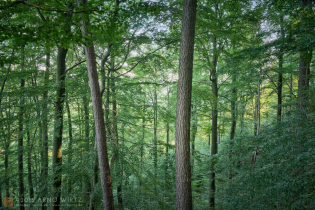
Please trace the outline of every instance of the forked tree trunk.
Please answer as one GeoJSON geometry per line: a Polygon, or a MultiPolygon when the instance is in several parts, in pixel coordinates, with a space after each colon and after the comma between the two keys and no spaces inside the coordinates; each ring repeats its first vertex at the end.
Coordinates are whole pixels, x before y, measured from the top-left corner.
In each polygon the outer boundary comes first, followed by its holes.
{"type": "Polygon", "coordinates": [[[176,143],[175,147],[176,151],[176,210],[191,210],[192,208],[191,170],[190,155],[190,132],[191,98],[192,85],[193,65],[194,44],[195,30],[197,0],[184,0],[182,21],[181,38],[179,61],[179,70],[177,94],[176,121],[176,134],[175,132],[176,143]]]}
{"type": "MultiPolygon", "coordinates": [[[[104,116],[102,106],[102,100],[99,85],[97,72],[95,51],[93,42],[91,41],[84,46],[89,79],[90,88],[92,101],[94,118],[96,137],[97,148],[98,152],[99,166],[101,177],[101,183],[103,195],[104,209],[109,210],[114,209],[114,202],[113,198],[111,181],[109,163],[107,149],[106,135],[105,126],[104,116]]],[[[81,28],[83,37],[87,36],[92,39],[91,33],[86,28],[89,24],[88,18],[82,18],[81,22],[82,26],[81,28]]],[[[85,0],[77,0],[78,5],[81,6],[86,7],[87,1],[85,0]]]]}

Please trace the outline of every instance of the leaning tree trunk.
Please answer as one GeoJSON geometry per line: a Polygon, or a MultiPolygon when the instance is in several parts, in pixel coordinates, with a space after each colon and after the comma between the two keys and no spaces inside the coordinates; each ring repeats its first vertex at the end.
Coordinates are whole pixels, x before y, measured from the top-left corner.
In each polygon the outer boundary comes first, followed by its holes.
{"type": "MultiPolygon", "coordinates": [[[[93,108],[94,120],[95,125],[96,139],[98,154],[102,190],[103,194],[104,209],[109,210],[114,209],[114,202],[113,198],[111,181],[109,163],[107,149],[106,135],[104,118],[102,106],[102,100],[99,85],[97,72],[95,51],[93,42],[91,41],[84,46],[87,66],[88,72],[91,95],[93,108]]],[[[89,22],[88,18],[82,18],[81,22],[82,26],[81,28],[83,37],[87,36],[92,39],[91,33],[87,29],[89,22]]],[[[85,0],[77,0],[78,5],[83,4],[84,7],[86,7],[87,1],[85,0]]]]}
{"type": "Polygon", "coordinates": [[[190,132],[191,98],[192,85],[193,65],[194,44],[195,30],[196,14],[197,0],[184,0],[182,21],[181,38],[179,61],[179,71],[177,100],[176,123],[176,134],[175,132],[176,143],[175,147],[176,151],[176,210],[191,210],[192,208],[191,170],[190,155],[190,132]]]}

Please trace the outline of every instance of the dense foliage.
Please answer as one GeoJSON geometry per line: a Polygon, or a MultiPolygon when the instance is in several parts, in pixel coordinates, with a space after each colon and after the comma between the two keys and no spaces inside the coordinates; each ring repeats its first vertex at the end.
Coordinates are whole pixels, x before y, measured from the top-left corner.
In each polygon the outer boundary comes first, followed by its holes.
{"type": "MultiPolygon", "coordinates": [[[[0,209],[22,209],[21,204],[25,205],[25,209],[48,209],[60,191],[60,209],[103,209],[102,190],[98,165],[91,97],[84,51],[82,46],[94,42],[100,88],[103,105],[108,153],[115,209],[175,209],[176,204],[175,175],[175,127],[180,34],[183,2],[175,0],[148,1],[136,0],[88,1],[86,7],[71,0],[51,1],[17,1],[9,0],[0,2],[0,198],[0,209]],[[89,29],[93,38],[81,34],[81,20],[87,20],[89,15],[90,21],[89,29]],[[13,199],[14,207],[8,207],[8,197],[13,199]]],[[[314,0],[258,0],[254,1],[202,0],[197,2],[197,8],[190,127],[193,209],[208,209],[211,198],[215,199],[215,209],[231,210],[258,209],[315,209],[315,112],[314,59],[312,55],[315,43],[314,0]],[[215,189],[209,180],[215,174],[215,189]],[[218,146],[217,151],[210,149],[218,146]]]]}

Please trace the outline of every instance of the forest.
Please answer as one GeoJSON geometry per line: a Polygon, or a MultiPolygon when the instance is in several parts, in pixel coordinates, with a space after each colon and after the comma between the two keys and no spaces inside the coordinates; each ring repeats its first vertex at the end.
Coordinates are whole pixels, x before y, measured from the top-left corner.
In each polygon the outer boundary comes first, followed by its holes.
{"type": "Polygon", "coordinates": [[[315,46],[315,0],[309,0],[70,0],[0,0],[0,209],[7,210],[45,210],[96,209],[153,210],[208,210],[315,210],[315,79],[313,50],[315,46]]]}

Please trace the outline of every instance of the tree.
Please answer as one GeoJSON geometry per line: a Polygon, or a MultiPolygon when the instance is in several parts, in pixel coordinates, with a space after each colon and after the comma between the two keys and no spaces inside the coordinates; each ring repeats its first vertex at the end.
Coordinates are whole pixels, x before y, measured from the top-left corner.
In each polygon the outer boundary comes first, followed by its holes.
{"type": "MultiPolygon", "coordinates": [[[[104,116],[102,106],[101,94],[99,86],[97,71],[96,63],[96,59],[93,41],[85,41],[84,47],[89,79],[93,109],[95,127],[97,148],[98,152],[99,166],[101,177],[101,182],[103,194],[104,209],[114,209],[114,203],[112,191],[111,180],[108,157],[105,126],[104,116]]],[[[87,27],[89,24],[89,19],[83,18],[82,16],[81,25],[82,36],[92,40],[92,34],[88,31],[87,27]]],[[[78,6],[84,8],[88,5],[86,0],[77,0],[78,6]]]]}
{"type": "Polygon", "coordinates": [[[310,18],[310,16],[312,9],[312,1],[310,0],[302,0],[300,6],[302,10],[301,11],[301,18],[300,31],[301,35],[300,40],[301,42],[299,48],[300,46],[299,68],[298,91],[298,97],[299,109],[303,110],[307,107],[308,97],[309,84],[310,74],[310,65],[312,58],[312,46],[309,46],[309,43],[307,43],[307,38],[310,34],[310,23],[313,22],[310,18]]]}
{"type": "Polygon", "coordinates": [[[176,117],[176,168],[176,209],[181,210],[188,209],[186,210],[192,209],[191,173],[190,152],[190,131],[191,97],[192,83],[193,61],[194,47],[195,29],[197,0],[184,0],[182,22],[179,68],[177,100],[176,117]]]}

